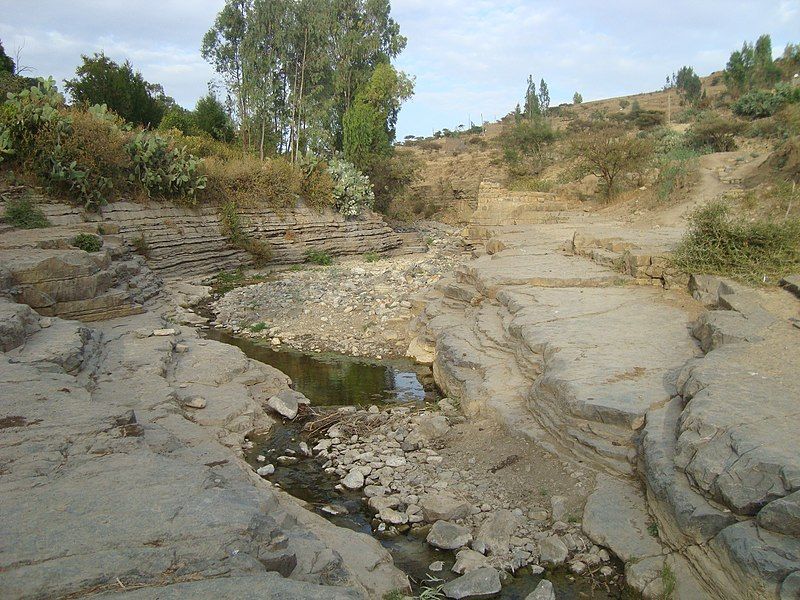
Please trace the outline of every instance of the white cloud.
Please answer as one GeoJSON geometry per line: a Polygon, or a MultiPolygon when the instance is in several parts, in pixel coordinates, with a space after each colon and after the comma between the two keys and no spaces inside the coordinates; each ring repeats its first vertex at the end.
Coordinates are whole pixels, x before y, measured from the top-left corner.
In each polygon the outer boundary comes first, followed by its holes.
{"type": "MultiPolygon", "coordinates": [[[[589,99],[659,88],[665,76],[687,63],[703,74],[723,67],[731,50],[763,33],[771,33],[777,54],[787,42],[796,42],[800,25],[800,0],[674,0],[670,2],[651,0],[560,0],[393,0],[393,14],[410,42],[397,63],[417,79],[417,94],[400,113],[399,134],[422,133],[479,119],[481,112],[487,119],[507,113],[522,97],[528,73],[547,80],[554,103],[570,100],[576,89],[589,99]]],[[[130,59],[148,80],[164,84],[165,90],[185,106],[192,106],[215,74],[198,54],[202,38],[225,0],[71,0],[0,0],[0,37],[9,52],[23,43],[22,63],[35,68],[37,75],[53,74],[59,82],[73,74],[81,55],[104,49],[114,60],[130,59]]]]}

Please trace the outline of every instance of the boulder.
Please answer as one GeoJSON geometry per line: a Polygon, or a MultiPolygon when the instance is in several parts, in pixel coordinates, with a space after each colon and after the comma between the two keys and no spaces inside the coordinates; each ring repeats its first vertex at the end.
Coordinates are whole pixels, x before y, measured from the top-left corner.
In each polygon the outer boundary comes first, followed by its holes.
{"type": "Polygon", "coordinates": [[[508,553],[510,546],[510,539],[520,524],[518,517],[508,510],[503,509],[490,514],[481,525],[476,536],[476,540],[484,543],[489,552],[493,554],[504,554],[508,553]]]}
{"type": "Polygon", "coordinates": [[[433,523],[440,520],[447,521],[463,519],[470,515],[472,507],[469,503],[465,501],[446,494],[428,494],[421,496],[419,503],[422,509],[425,520],[430,523],[433,523]]]}
{"type": "Polygon", "coordinates": [[[556,595],[552,583],[547,580],[542,580],[537,586],[534,591],[527,596],[525,600],[556,600],[556,595]]]}
{"type": "Polygon", "coordinates": [[[797,491],[785,497],[775,500],[768,504],[758,513],[757,521],[760,526],[766,529],[776,532],[796,537],[800,537],[800,491],[797,491]]]}
{"type": "Polygon", "coordinates": [[[275,468],[273,464],[269,464],[264,466],[257,469],[256,473],[262,477],[266,477],[273,474],[275,472],[275,468]]]}
{"type": "Polygon", "coordinates": [[[540,562],[554,566],[559,566],[564,563],[568,555],[568,549],[561,539],[557,536],[551,536],[546,538],[539,543],[540,562]]]}
{"type": "Polygon", "coordinates": [[[434,441],[439,439],[446,435],[450,430],[450,426],[447,417],[442,415],[430,414],[422,414],[416,420],[416,431],[420,436],[429,441],[434,441]]]}
{"type": "Polygon", "coordinates": [[[297,399],[294,395],[281,392],[267,400],[267,406],[281,416],[287,419],[292,420],[297,416],[299,408],[297,399]]]}
{"type": "Polygon", "coordinates": [[[458,574],[464,574],[489,565],[488,559],[483,555],[475,551],[468,548],[462,548],[456,555],[456,561],[451,570],[458,574]]]}
{"type": "Polygon", "coordinates": [[[467,528],[451,523],[444,521],[436,521],[428,534],[426,541],[431,545],[438,548],[446,550],[455,550],[467,545],[472,540],[472,536],[470,532],[467,528]]]}
{"type": "Polygon", "coordinates": [[[408,522],[408,515],[404,512],[400,512],[390,508],[384,508],[378,515],[379,519],[387,523],[394,525],[401,525],[408,522]]]}
{"type": "Polygon", "coordinates": [[[562,496],[553,496],[551,499],[551,513],[553,521],[564,521],[567,514],[567,499],[562,496]]]}
{"type": "Polygon", "coordinates": [[[365,479],[363,473],[356,469],[352,469],[342,480],[342,484],[347,488],[351,490],[356,490],[360,489],[364,487],[365,479]]]}
{"type": "Polygon", "coordinates": [[[501,585],[499,573],[496,569],[489,567],[484,567],[468,573],[444,585],[442,591],[447,598],[455,600],[469,599],[474,600],[490,598],[498,594],[501,590],[501,585]]]}

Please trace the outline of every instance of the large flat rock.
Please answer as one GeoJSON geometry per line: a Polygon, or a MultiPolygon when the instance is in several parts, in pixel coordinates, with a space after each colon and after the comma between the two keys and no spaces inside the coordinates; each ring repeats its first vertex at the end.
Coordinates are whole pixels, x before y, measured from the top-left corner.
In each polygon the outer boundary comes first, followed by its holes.
{"type": "Polygon", "coordinates": [[[0,528],[0,587],[7,598],[61,597],[113,590],[139,597],[242,597],[321,598],[379,597],[391,589],[406,588],[406,577],[392,566],[390,555],[368,536],[337,527],[299,506],[293,499],[264,481],[240,458],[242,438],[253,429],[265,430],[273,424],[262,408],[261,392],[285,389],[287,377],[247,358],[236,348],[198,339],[192,329],[168,336],[141,336],[141,332],[164,328],[163,320],[149,313],[93,328],[55,318],[47,329],[27,325],[26,310],[12,311],[4,306],[2,322],[18,322],[5,339],[25,338],[0,357],[0,417],[2,425],[0,492],[4,514],[0,528]],[[186,397],[202,394],[206,408],[186,408],[186,397]]]}

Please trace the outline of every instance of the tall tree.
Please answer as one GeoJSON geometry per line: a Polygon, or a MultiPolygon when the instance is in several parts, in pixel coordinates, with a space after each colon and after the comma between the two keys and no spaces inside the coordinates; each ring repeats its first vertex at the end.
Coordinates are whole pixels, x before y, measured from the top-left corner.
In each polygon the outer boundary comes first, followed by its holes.
{"type": "Polygon", "coordinates": [[[539,100],[536,91],[536,87],[532,75],[528,75],[527,88],[525,98],[524,109],[525,117],[529,119],[533,118],[535,116],[540,114],[539,100]]]}
{"type": "Polygon", "coordinates": [[[204,39],[203,55],[216,69],[229,93],[245,145],[259,148],[263,156],[266,147],[295,156],[310,148],[328,151],[343,149],[343,117],[355,99],[357,92],[370,78],[377,65],[390,62],[405,47],[406,41],[391,16],[389,0],[228,0],[204,39]]]}
{"type": "Polygon", "coordinates": [[[377,66],[370,79],[359,91],[354,101],[345,114],[343,125],[343,145],[346,158],[362,170],[369,172],[376,161],[391,154],[393,142],[396,136],[395,128],[397,117],[401,103],[413,94],[413,83],[404,73],[396,71],[389,63],[382,63],[377,66]]]}
{"type": "Polygon", "coordinates": [[[76,77],[70,80],[65,80],[65,87],[75,103],[87,106],[97,104],[106,104],[108,108],[129,122],[140,125],[156,127],[160,122],[167,107],[175,102],[165,95],[162,86],[146,82],[139,71],[135,71],[128,60],[120,66],[101,52],[90,56],[82,55],[83,64],[76,69],[76,77]]]}
{"type": "Polygon", "coordinates": [[[248,96],[248,89],[245,85],[244,52],[245,37],[247,29],[247,16],[252,4],[250,0],[226,0],[225,5],[219,13],[212,28],[204,36],[201,49],[202,56],[215,68],[228,92],[228,102],[239,123],[241,140],[244,150],[249,149],[251,127],[248,96]]]}
{"type": "Polygon", "coordinates": [[[15,75],[15,64],[13,59],[6,54],[1,41],[0,42],[0,73],[7,73],[11,75],[15,75]]]}
{"type": "Polygon", "coordinates": [[[735,51],[731,54],[724,73],[724,79],[729,92],[734,96],[738,96],[752,89],[771,87],[780,80],[781,73],[779,68],[774,62],[772,56],[772,46],[770,36],[765,34],[759,37],[755,44],[745,42],[740,50],[735,51]]]}
{"type": "Polygon", "coordinates": [[[702,84],[700,79],[691,66],[683,66],[677,73],[675,80],[675,86],[681,98],[690,103],[695,104],[700,100],[702,91],[702,84]]]}
{"type": "Polygon", "coordinates": [[[200,131],[206,133],[215,139],[222,141],[230,141],[233,137],[233,130],[231,125],[230,118],[223,104],[218,100],[214,94],[210,93],[199,99],[192,115],[195,127],[200,131]]]}
{"type": "Polygon", "coordinates": [[[543,77],[540,82],[538,98],[540,110],[542,114],[546,114],[549,108],[550,104],[550,99],[549,90],[547,85],[543,77]]]}

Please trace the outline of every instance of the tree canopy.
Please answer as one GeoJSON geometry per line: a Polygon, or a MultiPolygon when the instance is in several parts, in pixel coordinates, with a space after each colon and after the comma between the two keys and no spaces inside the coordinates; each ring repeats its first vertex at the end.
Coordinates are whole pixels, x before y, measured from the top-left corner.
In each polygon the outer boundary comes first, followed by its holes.
{"type": "MultiPolygon", "coordinates": [[[[285,152],[295,157],[308,150],[331,151],[344,149],[344,117],[364,86],[370,81],[379,65],[388,63],[402,51],[407,43],[391,16],[389,0],[227,0],[212,28],[204,37],[201,53],[215,68],[227,93],[227,102],[239,126],[243,145],[260,149],[262,156],[266,151],[285,152]]],[[[397,109],[393,108],[387,112],[389,130],[393,130],[397,109]]],[[[367,105],[355,110],[361,122],[367,121],[367,105]]]]}
{"type": "Polygon", "coordinates": [[[780,68],[774,62],[772,56],[772,45],[770,36],[765,34],[759,37],[755,44],[745,42],[740,50],[735,51],[731,54],[724,73],[724,79],[729,92],[737,97],[742,94],[753,89],[766,88],[771,87],[780,80],[781,74],[780,68]]]}
{"type": "Polygon", "coordinates": [[[161,85],[148,83],[139,72],[135,70],[129,61],[125,61],[121,66],[101,52],[90,56],[82,55],[83,64],[76,69],[76,77],[70,80],[65,80],[65,88],[74,102],[86,106],[104,104],[111,110],[127,121],[138,125],[155,127],[159,124],[166,110],[174,104],[174,100],[166,96],[161,85]]]}
{"type": "Polygon", "coordinates": [[[0,42],[0,73],[7,73],[11,75],[15,75],[15,64],[13,59],[6,54],[1,40],[0,42]]]}

